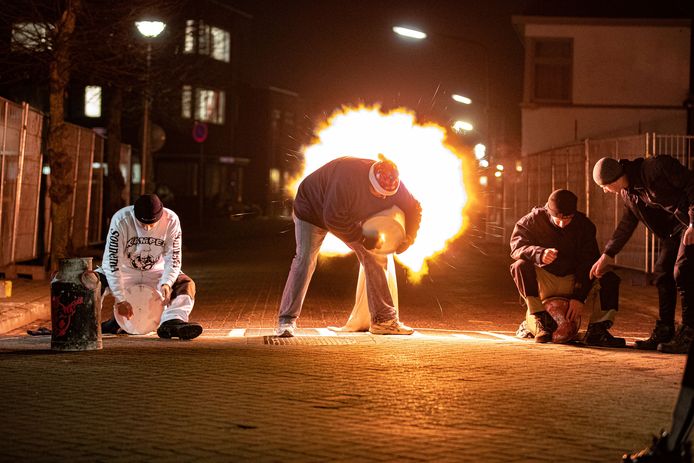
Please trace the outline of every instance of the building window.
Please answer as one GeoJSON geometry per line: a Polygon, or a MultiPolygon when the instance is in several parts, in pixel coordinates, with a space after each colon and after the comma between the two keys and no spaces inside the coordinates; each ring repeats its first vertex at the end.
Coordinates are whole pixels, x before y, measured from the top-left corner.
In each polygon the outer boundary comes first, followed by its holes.
{"type": "Polygon", "coordinates": [[[49,31],[47,25],[39,23],[16,23],[12,25],[11,42],[11,51],[44,51],[51,49],[48,37],[49,31]]]}
{"type": "Polygon", "coordinates": [[[529,50],[530,54],[530,83],[530,101],[535,102],[558,103],[572,103],[572,77],[573,43],[572,38],[531,38],[529,50]]]}
{"type": "Polygon", "coordinates": [[[223,29],[206,24],[201,20],[187,20],[184,47],[184,52],[210,56],[214,59],[225,62],[230,62],[230,33],[223,29]]]}
{"type": "Polygon", "coordinates": [[[195,118],[200,121],[218,124],[223,124],[225,120],[224,116],[225,106],[225,93],[222,91],[198,88],[195,92],[195,118]]]}
{"type": "Polygon", "coordinates": [[[184,53],[195,53],[195,21],[191,20],[187,20],[186,25],[184,43],[184,53]]]}
{"type": "Polygon", "coordinates": [[[101,117],[102,113],[102,88],[99,86],[86,86],[84,93],[84,115],[88,117],[97,118],[101,117]]]}
{"type": "Polygon", "coordinates": [[[185,85],[182,87],[181,102],[181,117],[185,119],[195,118],[195,120],[203,122],[208,122],[216,124],[225,124],[225,92],[223,91],[201,88],[194,88],[190,85],[185,85]]]}
{"type": "Polygon", "coordinates": [[[225,62],[229,62],[230,58],[230,53],[229,49],[230,45],[230,33],[217,27],[210,27],[211,45],[210,56],[215,59],[225,62]]]}
{"type": "Polygon", "coordinates": [[[190,119],[192,116],[192,87],[189,85],[184,85],[182,89],[182,96],[181,100],[182,108],[181,117],[185,119],[190,119]]]}

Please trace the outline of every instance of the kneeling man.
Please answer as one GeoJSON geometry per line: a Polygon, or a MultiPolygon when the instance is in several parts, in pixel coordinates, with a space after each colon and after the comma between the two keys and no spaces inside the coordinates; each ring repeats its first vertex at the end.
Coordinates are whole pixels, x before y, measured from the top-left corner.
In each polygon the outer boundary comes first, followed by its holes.
{"type": "Polygon", "coordinates": [[[547,298],[560,296],[570,300],[566,318],[580,327],[580,321],[586,305],[591,315],[585,340],[586,345],[609,347],[625,347],[625,339],[613,337],[608,330],[612,325],[618,306],[619,278],[614,272],[607,272],[601,279],[591,281],[589,274],[591,267],[600,254],[596,238],[596,226],[582,213],[577,211],[577,196],[568,190],[561,189],[553,192],[544,207],[536,207],[517,222],[510,240],[511,256],[515,261],[511,266],[511,272],[519,292],[527,305],[526,328],[535,338],[535,342],[547,342],[552,340],[554,321],[542,304],[547,298]]]}
{"type": "MultiPolygon", "coordinates": [[[[126,300],[125,290],[131,286],[141,284],[149,286],[159,291],[165,305],[157,331],[158,337],[167,338],[192,339],[200,335],[203,330],[201,325],[189,322],[189,316],[194,306],[195,285],[192,279],[181,272],[181,228],[179,218],[172,210],[165,208],[157,195],[147,194],[140,197],[133,206],[124,207],[112,217],[103,258],[102,267],[97,270],[102,283],[102,292],[109,287],[115,299],[115,307],[119,314],[128,319],[134,315],[132,305],[126,300]]],[[[102,323],[102,332],[116,334],[120,327],[114,317],[102,323]]]]}

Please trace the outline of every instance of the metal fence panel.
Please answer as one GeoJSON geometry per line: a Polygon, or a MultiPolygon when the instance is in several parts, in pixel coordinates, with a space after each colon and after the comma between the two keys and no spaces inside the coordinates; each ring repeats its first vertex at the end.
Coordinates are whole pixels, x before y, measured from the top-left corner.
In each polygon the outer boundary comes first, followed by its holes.
{"type": "Polygon", "coordinates": [[[37,239],[38,209],[37,204],[41,164],[41,131],[42,117],[26,105],[19,105],[0,98],[0,266],[4,267],[9,264],[19,260],[28,260],[37,257],[36,244],[37,239]]]}
{"type": "Polygon", "coordinates": [[[42,153],[41,149],[43,116],[25,104],[24,111],[23,135],[21,139],[21,177],[18,205],[16,209],[16,230],[14,239],[13,262],[30,260],[37,257],[37,249],[39,201],[42,163],[42,153]]]}
{"type": "Polygon", "coordinates": [[[95,135],[94,142],[91,183],[89,203],[89,212],[88,243],[93,244],[101,241],[102,225],[103,194],[104,188],[104,148],[105,144],[103,138],[95,135]]]}
{"type": "MultiPolygon", "coordinates": [[[[623,204],[617,195],[604,193],[592,180],[592,168],[600,158],[607,156],[623,159],[633,159],[663,154],[672,155],[690,168],[694,167],[694,136],[680,135],[665,135],[652,133],[609,139],[589,139],[584,142],[528,155],[524,162],[523,174],[509,180],[510,184],[507,210],[509,215],[506,221],[509,225],[504,232],[504,237],[507,241],[514,223],[534,206],[543,204],[552,190],[559,188],[566,188],[576,193],[579,199],[579,210],[584,210],[597,227],[597,238],[601,249],[607,243],[623,214],[623,204]]],[[[649,272],[653,270],[658,243],[643,224],[639,224],[632,237],[615,259],[617,265],[649,272]]]]}

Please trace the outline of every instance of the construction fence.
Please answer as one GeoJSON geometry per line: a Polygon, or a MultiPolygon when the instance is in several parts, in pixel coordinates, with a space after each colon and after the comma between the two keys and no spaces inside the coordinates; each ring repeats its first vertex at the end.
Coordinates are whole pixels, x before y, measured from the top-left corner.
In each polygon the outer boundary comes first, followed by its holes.
{"type": "MultiPolygon", "coordinates": [[[[49,187],[50,177],[44,171],[43,147],[44,135],[44,116],[26,103],[18,104],[0,98],[0,272],[14,264],[39,258],[49,246],[51,236],[49,187]]],[[[72,179],[75,189],[69,200],[71,207],[70,225],[73,247],[77,249],[102,241],[104,222],[103,218],[104,186],[106,170],[104,159],[104,137],[89,129],[68,123],[66,148],[75,161],[72,179]]],[[[130,145],[121,145],[121,172],[130,180],[130,145]]]]}
{"type": "MultiPolygon", "coordinates": [[[[580,143],[531,154],[524,158],[522,172],[505,174],[501,183],[497,203],[488,205],[492,216],[488,229],[493,231],[492,236],[507,244],[516,221],[536,206],[543,206],[551,192],[560,188],[571,190],[578,196],[578,208],[586,213],[596,225],[598,242],[601,248],[609,240],[621,217],[623,205],[618,195],[605,193],[592,179],[592,168],[599,159],[606,156],[623,159],[633,159],[668,154],[676,158],[690,169],[694,168],[694,136],[648,133],[632,136],[607,139],[588,139],[580,143]]],[[[658,250],[658,241],[641,223],[628,243],[616,258],[615,263],[619,266],[649,272],[653,269],[658,250]]]]}

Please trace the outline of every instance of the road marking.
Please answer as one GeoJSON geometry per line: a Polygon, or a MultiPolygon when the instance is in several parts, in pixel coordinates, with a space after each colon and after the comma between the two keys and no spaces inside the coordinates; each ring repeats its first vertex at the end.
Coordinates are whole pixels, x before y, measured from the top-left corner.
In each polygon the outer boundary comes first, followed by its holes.
{"type": "Polygon", "coordinates": [[[502,340],[514,342],[523,342],[522,340],[514,336],[510,336],[499,333],[492,332],[486,331],[478,331],[478,333],[483,334],[497,338],[502,340]]]}
{"type": "Polygon", "coordinates": [[[455,333],[451,335],[454,337],[459,338],[467,340],[471,340],[476,339],[473,337],[465,334],[461,334],[455,333]]]}
{"type": "Polygon", "coordinates": [[[245,335],[246,329],[232,329],[227,335],[227,337],[244,337],[245,335]]]}
{"type": "Polygon", "coordinates": [[[319,334],[321,336],[336,336],[337,334],[333,331],[327,328],[315,328],[315,329],[319,334]]]}

